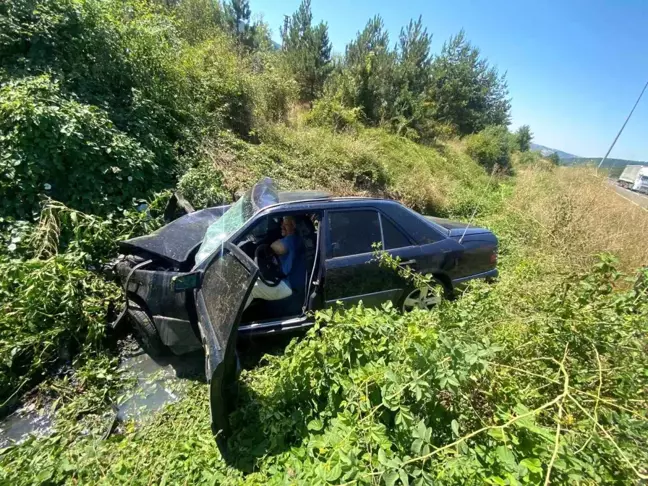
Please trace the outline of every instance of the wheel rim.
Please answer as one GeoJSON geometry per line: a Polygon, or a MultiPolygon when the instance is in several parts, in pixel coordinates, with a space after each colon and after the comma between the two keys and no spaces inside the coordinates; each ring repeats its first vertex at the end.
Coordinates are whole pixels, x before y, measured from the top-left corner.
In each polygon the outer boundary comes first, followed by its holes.
{"type": "Polygon", "coordinates": [[[415,309],[421,309],[428,310],[433,308],[441,302],[442,298],[439,286],[435,286],[431,287],[427,286],[421,289],[416,289],[410,292],[403,301],[403,312],[409,312],[415,309]]]}

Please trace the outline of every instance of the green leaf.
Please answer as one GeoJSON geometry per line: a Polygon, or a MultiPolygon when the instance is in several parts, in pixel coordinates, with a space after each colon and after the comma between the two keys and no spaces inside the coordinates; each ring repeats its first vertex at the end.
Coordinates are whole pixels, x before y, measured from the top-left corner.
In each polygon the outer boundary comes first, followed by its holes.
{"type": "Polygon", "coordinates": [[[521,461],[520,460],[520,465],[526,467],[530,472],[534,473],[538,473],[542,472],[541,461],[537,458],[526,458],[521,461]]]}
{"type": "Polygon", "coordinates": [[[325,479],[329,482],[334,482],[338,480],[342,474],[342,469],[340,465],[341,464],[337,464],[331,468],[326,475],[325,479]]]}
{"type": "Polygon", "coordinates": [[[457,437],[460,437],[459,432],[459,425],[457,421],[453,419],[451,423],[451,426],[453,434],[457,437]]]}
{"type": "Polygon", "coordinates": [[[399,473],[399,476],[403,485],[408,486],[409,484],[409,478],[407,473],[402,469],[400,469],[398,473],[399,473]]]}
{"type": "Polygon", "coordinates": [[[389,465],[389,460],[384,450],[383,449],[379,449],[378,454],[378,460],[381,464],[386,466],[389,465]]]}
{"type": "Polygon", "coordinates": [[[394,471],[388,471],[383,474],[383,479],[385,483],[386,486],[393,486],[396,482],[398,480],[399,476],[398,472],[394,471]]]}
{"type": "Polygon", "coordinates": [[[411,447],[411,451],[415,454],[420,455],[421,451],[422,448],[424,443],[421,439],[415,439],[412,444],[411,447]]]}
{"type": "Polygon", "coordinates": [[[424,420],[422,420],[417,424],[416,428],[413,433],[412,436],[416,438],[423,439],[425,438],[427,428],[426,427],[424,420]]]}
{"type": "Polygon", "coordinates": [[[308,430],[315,431],[320,431],[323,429],[323,425],[322,421],[318,419],[314,419],[309,422],[307,426],[308,430]]]}
{"type": "Polygon", "coordinates": [[[496,448],[496,453],[499,460],[506,468],[510,470],[514,470],[517,466],[514,455],[510,449],[503,445],[496,448]]]}

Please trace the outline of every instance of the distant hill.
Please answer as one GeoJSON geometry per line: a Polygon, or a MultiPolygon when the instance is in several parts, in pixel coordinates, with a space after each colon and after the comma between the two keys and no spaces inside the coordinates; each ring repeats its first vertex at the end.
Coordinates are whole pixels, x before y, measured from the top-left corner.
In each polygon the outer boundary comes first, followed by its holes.
{"type": "MultiPolygon", "coordinates": [[[[563,151],[537,144],[531,142],[530,146],[531,150],[540,152],[543,156],[547,156],[557,152],[561,160],[561,165],[569,166],[588,165],[593,165],[598,166],[602,158],[600,157],[582,157],[564,152],[563,151]]],[[[648,162],[644,161],[636,161],[621,159],[607,158],[601,169],[608,169],[610,177],[618,177],[627,165],[641,165],[648,166],[648,162]]]]}
{"type": "Polygon", "coordinates": [[[543,156],[548,156],[553,153],[557,153],[561,160],[566,159],[570,159],[579,158],[578,156],[556,149],[533,143],[531,143],[529,148],[533,151],[539,151],[543,156]]]}
{"type": "MultiPolygon", "coordinates": [[[[648,162],[642,161],[636,161],[620,159],[607,158],[601,169],[608,170],[609,176],[615,178],[619,177],[627,165],[641,165],[648,166],[648,162]]],[[[601,157],[595,158],[590,158],[578,157],[571,159],[561,160],[561,164],[569,166],[584,165],[591,165],[598,166],[602,158],[601,157]]]]}

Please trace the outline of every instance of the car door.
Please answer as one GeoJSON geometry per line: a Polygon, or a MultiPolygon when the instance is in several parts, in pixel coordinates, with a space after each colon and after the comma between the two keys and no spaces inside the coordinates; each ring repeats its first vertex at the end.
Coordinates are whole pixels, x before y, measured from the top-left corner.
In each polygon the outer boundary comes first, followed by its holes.
{"type": "Polygon", "coordinates": [[[258,268],[248,256],[233,244],[229,242],[224,244],[222,249],[205,260],[196,270],[201,273],[201,282],[195,293],[195,297],[198,325],[205,354],[205,369],[206,377],[210,384],[210,402],[212,429],[217,438],[218,447],[224,452],[228,431],[228,417],[230,413],[237,373],[236,340],[240,318],[258,274],[258,268]]]}
{"type": "MultiPolygon", "coordinates": [[[[330,306],[339,301],[348,306],[356,304],[361,301],[368,306],[376,306],[390,300],[397,302],[401,295],[405,285],[401,278],[393,270],[380,266],[376,261],[373,244],[378,243],[385,249],[383,220],[384,216],[374,208],[358,208],[330,211],[326,215],[326,257],[324,267],[324,286],[325,306],[330,306]]],[[[398,256],[406,264],[413,264],[420,253],[420,248],[412,243],[406,236],[402,235],[402,247],[387,250],[394,256],[398,256]]]]}

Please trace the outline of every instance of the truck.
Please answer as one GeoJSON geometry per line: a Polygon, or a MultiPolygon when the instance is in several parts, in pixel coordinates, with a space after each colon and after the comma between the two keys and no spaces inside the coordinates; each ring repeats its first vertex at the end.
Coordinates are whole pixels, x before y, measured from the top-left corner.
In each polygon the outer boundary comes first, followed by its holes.
{"type": "Polygon", "coordinates": [[[618,180],[618,184],[623,187],[641,193],[648,194],[648,166],[636,165],[627,165],[618,180]]]}

